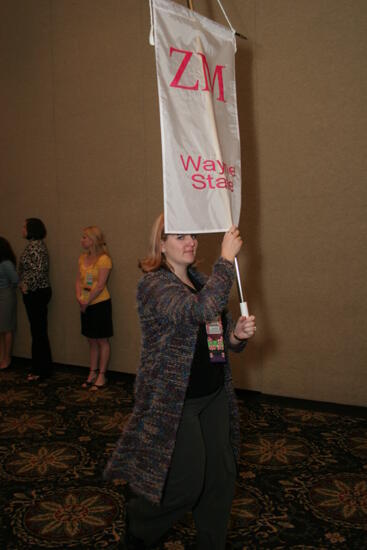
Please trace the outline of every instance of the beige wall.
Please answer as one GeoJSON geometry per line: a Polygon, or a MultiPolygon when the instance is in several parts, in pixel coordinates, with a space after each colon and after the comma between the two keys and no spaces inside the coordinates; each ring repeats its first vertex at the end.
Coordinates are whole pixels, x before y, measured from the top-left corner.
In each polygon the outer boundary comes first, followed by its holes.
{"type": "MultiPolygon", "coordinates": [[[[257,315],[259,333],[244,355],[233,358],[236,386],[276,394],[367,406],[366,269],[366,78],[367,3],[363,0],[232,0],[225,5],[233,25],[250,40],[238,40],[236,66],[244,173],[243,210],[240,226],[246,240],[246,251],[240,255],[240,266],[251,311],[257,315]]],[[[79,318],[73,290],[82,227],[93,223],[103,227],[115,263],[109,286],[112,293],[116,336],[112,340],[111,369],[134,373],[138,362],[140,337],[135,307],[135,289],[139,273],[136,267],[137,258],[145,253],[150,224],[162,207],[160,134],[153,48],[148,45],[149,9],[147,0],[3,0],[0,4],[1,192],[0,233],[10,240],[18,255],[24,246],[20,233],[24,217],[39,216],[47,223],[54,295],[50,308],[50,331],[54,360],[70,364],[88,365],[88,347],[79,333],[79,318]]],[[[30,351],[29,328],[19,299],[19,323],[14,353],[28,358],[30,351]]],[[[201,253],[206,271],[218,252],[219,236],[202,236],[201,253]]],[[[204,15],[223,22],[215,0],[195,0],[194,7],[204,15]]],[[[235,288],[230,308],[238,314],[235,288]]]]}

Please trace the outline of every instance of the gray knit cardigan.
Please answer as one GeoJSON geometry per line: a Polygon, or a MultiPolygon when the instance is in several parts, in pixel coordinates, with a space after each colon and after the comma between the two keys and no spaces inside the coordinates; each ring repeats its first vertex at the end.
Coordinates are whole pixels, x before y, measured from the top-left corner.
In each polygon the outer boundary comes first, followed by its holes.
{"type": "MultiPolygon", "coordinates": [[[[229,262],[221,258],[214,264],[212,273],[209,278],[190,267],[190,274],[193,279],[204,285],[198,293],[192,293],[175,274],[163,268],[144,275],[138,284],[137,301],[142,333],[142,343],[141,360],[135,382],[135,399],[134,408],[105,472],[105,479],[124,479],[135,492],[156,503],[161,501],[170,464],[189,380],[190,370],[200,323],[213,319],[223,311],[227,303],[234,278],[234,266],[229,262]]],[[[238,410],[232,382],[230,367],[225,364],[225,387],[228,397],[230,413],[231,439],[235,456],[238,460],[240,443],[238,410]]],[[[227,313],[226,347],[239,352],[247,342],[234,346],[230,345],[229,336],[234,324],[227,313]]]]}

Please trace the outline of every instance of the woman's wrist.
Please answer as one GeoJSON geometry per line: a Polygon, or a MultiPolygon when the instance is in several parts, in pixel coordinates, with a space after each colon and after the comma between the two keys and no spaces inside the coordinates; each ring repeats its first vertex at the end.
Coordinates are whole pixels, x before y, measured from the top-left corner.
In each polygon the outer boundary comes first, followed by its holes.
{"type": "Polygon", "coordinates": [[[234,260],[234,256],[223,251],[221,251],[221,258],[222,258],[227,261],[233,264],[234,260]]]}
{"type": "Polygon", "coordinates": [[[235,333],[235,331],[233,331],[232,334],[235,340],[237,340],[239,342],[243,342],[248,339],[246,338],[239,338],[235,333]]]}

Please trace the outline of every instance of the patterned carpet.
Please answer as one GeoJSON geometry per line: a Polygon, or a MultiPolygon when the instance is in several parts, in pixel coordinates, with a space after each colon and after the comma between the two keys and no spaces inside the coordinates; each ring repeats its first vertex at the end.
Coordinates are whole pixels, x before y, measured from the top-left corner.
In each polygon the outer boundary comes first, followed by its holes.
{"type": "MultiPolygon", "coordinates": [[[[108,385],[103,391],[89,392],[80,388],[86,373],[85,369],[58,365],[52,377],[41,383],[26,382],[27,360],[17,360],[9,370],[0,372],[0,506],[2,511],[0,521],[0,548],[10,550],[45,548],[65,549],[70,548],[123,548],[121,541],[125,530],[123,487],[102,481],[101,474],[132,407],[133,376],[111,372],[108,385]]],[[[337,406],[262,396],[251,392],[239,392],[242,425],[243,443],[237,491],[233,506],[228,538],[228,548],[245,550],[254,549],[337,549],[360,550],[367,549],[367,409],[337,406]]],[[[167,550],[192,549],[195,544],[195,531],[191,516],[187,516],[168,533],[159,548],[167,550]]]]}

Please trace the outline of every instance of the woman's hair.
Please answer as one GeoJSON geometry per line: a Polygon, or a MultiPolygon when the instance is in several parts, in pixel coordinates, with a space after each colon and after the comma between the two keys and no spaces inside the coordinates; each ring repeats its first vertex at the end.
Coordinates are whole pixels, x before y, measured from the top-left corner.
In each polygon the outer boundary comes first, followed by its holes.
{"type": "Polygon", "coordinates": [[[164,217],[163,213],[158,216],[153,225],[150,240],[150,246],[148,254],[146,257],[139,261],[138,265],[141,270],[145,273],[158,270],[161,267],[172,270],[161,250],[161,241],[165,241],[168,235],[164,233],[164,217]]]}
{"type": "Polygon", "coordinates": [[[0,262],[7,260],[11,261],[14,265],[15,267],[16,265],[16,257],[12,249],[10,244],[5,238],[1,237],[0,238],[0,262]]]}
{"type": "Polygon", "coordinates": [[[36,218],[27,218],[26,221],[26,227],[27,233],[26,238],[29,240],[40,240],[46,237],[47,233],[46,228],[44,224],[40,219],[36,218]]]}
{"type": "Polygon", "coordinates": [[[101,230],[98,226],[88,226],[83,229],[83,233],[87,235],[92,241],[92,252],[97,256],[104,254],[109,255],[108,249],[105,240],[105,238],[101,230]]]}

